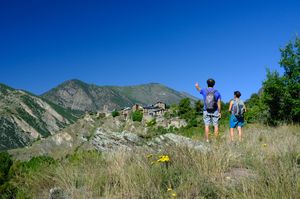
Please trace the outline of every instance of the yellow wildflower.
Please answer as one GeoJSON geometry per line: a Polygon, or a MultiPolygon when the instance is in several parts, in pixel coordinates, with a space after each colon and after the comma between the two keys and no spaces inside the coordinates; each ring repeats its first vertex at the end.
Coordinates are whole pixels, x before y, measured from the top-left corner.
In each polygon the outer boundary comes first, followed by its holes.
{"type": "Polygon", "coordinates": [[[267,144],[263,144],[263,147],[267,147],[267,144]]]}
{"type": "Polygon", "coordinates": [[[166,156],[159,156],[159,160],[158,158],[157,162],[169,162],[170,160],[169,156],[165,155],[166,156]]]}
{"type": "Polygon", "coordinates": [[[172,191],[172,188],[168,188],[167,191],[168,192],[172,191]]]}
{"type": "Polygon", "coordinates": [[[173,198],[174,197],[177,197],[177,194],[176,193],[172,193],[173,198]]]}

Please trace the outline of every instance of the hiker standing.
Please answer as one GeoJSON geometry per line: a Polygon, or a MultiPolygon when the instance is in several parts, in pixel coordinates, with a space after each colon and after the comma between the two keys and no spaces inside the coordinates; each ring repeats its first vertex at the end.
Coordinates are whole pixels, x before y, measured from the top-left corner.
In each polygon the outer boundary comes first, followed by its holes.
{"type": "Polygon", "coordinates": [[[214,90],[215,80],[213,79],[208,79],[207,82],[207,88],[200,89],[198,82],[195,84],[196,88],[200,93],[203,97],[204,103],[203,114],[203,118],[205,126],[205,134],[206,142],[209,142],[209,128],[212,124],[214,126],[214,130],[215,136],[217,139],[219,129],[218,126],[218,122],[221,117],[221,96],[219,92],[215,89],[214,90]]]}
{"type": "Polygon", "coordinates": [[[234,98],[235,99],[231,100],[229,107],[229,112],[231,112],[230,121],[230,135],[231,141],[233,141],[234,133],[234,128],[237,128],[238,129],[239,141],[242,141],[242,128],[244,125],[244,114],[246,111],[246,107],[244,103],[240,98],[241,94],[239,91],[235,91],[234,94],[234,98]]]}

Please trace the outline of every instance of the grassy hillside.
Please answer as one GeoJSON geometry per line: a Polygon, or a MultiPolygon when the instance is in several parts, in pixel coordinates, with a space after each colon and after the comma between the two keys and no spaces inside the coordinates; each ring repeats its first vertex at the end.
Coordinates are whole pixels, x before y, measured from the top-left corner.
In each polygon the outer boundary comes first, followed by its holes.
{"type": "Polygon", "coordinates": [[[205,152],[174,146],[167,147],[159,153],[152,154],[148,151],[140,150],[102,154],[94,151],[86,152],[79,152],[59,160],[54,160],[47,158],[35,158],[28,162],[20,163],[14,163],[10,181],[11,189],[16,188],[17,198],[48,198],[50,188],[58,187],[72,198],[196,198],[253,198],[257,199],[276,198],[297,198],[300,194],[300,135],[298,126],[283,126],[276,128],[253,125],[245,130],[245,138],[243,143],[228,143],[228,131],[219,141],[215,141],[209,145],[211,150],[205,152]],[[168,155],[169,159],[162,159],[158,161],[160,155],[168,155]]]}
{"type": "Polygon", "coordinates": [[[14,89],[3,84],[0,84],[0,124],[1,122],[0,131],[0,150],[5,150],[25,146],[29,144],[34,140],[40,137],[46,137],[52,134],[77,120],[78,116],[74,111],[68,110],[61,107],[25,91],[14,89]]]}

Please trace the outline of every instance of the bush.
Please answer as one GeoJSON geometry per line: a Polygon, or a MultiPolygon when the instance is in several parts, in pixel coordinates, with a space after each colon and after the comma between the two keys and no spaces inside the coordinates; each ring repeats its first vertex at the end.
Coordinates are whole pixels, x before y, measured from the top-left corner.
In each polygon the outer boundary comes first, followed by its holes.
{"type": "Polygon", "coordinates": [[[30,161],[26,162],[22,165],[23,169],[27,171],[36,171],[40,169],[42,167],[46,167],[56,163],[56,162],[52,157],[44,156],[36,156],[38,157],[33,157],[30,161]]]}
{"type": "Polygon", "coordinates": [[[197,120],[197,118],[193,118],[189,120],[187,128],[188,127],[197,127],[199,123],[197,120]]]}
{"type": "Polygon", "coordinates": [[[11,166],[12,166],[13,162],[10,155],[6,152],[1,152],[0,155],[0,185],[1,185],[6,182],[8,178],[8,174],[11,166]]]}
{"type": "Polygon", "coordinates": [[[143,118],[143,113],[139,111],[136,111],[132,113],[132,120],[135,121],[141,122],[143,118]]]}
{"type": "Polygon", "coordinates": [[[185,98],[181,100],[178,107],[179,110],[178,115],[181,116],[182,116],[192,111],[190,99],[189,98],[185,98]]]}
{"type": "Polygon", "coordinates": [[[202,113],[204,104],[203,105],[203,101],[202,103],[199,99],[195,104],[195,108],[196,114],[198,114],[202,113]]]}
{"type": "Polygon", "coordinates": [[[151,127],[156,125],[156,119],[155,118],[153,119],[146,124],[148,125],[146,126],[151,127]]]}
{"type": "Polygon", "coordinates": [[[121,114],[117,111],[115,109],[112,113],[112,116],[115,117],[119,116],[121,114]]]}

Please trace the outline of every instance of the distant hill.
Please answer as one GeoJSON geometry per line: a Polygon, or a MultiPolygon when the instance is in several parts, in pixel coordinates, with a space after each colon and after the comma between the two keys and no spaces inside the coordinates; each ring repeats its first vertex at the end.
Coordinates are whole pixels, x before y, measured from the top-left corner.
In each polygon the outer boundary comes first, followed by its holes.
{"type": "Polygon", "coordinates": [[[110,110],[116,109],[120,109],[124,107],[131,106],[136,103],[144,105],[152,104],[158,101],[162,101],[168,104],[178,103],[181,99],[189,97],[194,102],[196,98],[188,94],[179,92],[173,89],[167,87],[161,84],[156,83],[152,83],[133,86],[99,86],[91,84],[88,84],[79,80],[70,80],[63,83],[47,92],[42,95],[43,98],[47,99],[56,104],[60,106],[74,110],[81,111],[95,111],[102,110],[105,105],[110,110]]]}
{"type": "Polygon", "coordinates": [[[3,84],[0,84],[0,150],[5,150],[25,146],[29,144],[32,141],[40,137],[45,137],[49,135],[54,134],[59,130],[72,123],[77,119],[77,116],[71,111],[58,106],[42,98],[21,90],[17,90],[3,84]]]}

